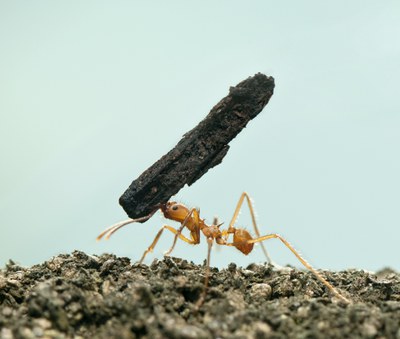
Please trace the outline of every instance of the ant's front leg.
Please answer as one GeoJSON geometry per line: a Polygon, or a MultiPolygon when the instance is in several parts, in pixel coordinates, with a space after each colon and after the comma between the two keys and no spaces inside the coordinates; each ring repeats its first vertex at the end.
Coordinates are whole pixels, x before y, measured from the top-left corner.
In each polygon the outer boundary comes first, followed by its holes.
{"type": "Polygon", "coordinates": [[[165,256],[169,256],[173,250],[176,244],[178,237],[180,237],[183,230],[186,227],[189,220],[192,219],[192,220],[194,224],[194,230],[191,230],[191,236],[193,239],[190,244],[196,244],[200,243],[200,230],[199,223],[200,221],[199,212],[196,208],[192,208],[185,218],[180,227],[176,232],[174,238],[173,243],[170,249],[164,253],[165,256]]]}
{"type": "Polygon", "coordinates": [[[145,258],[148,253],[153,251],[164,230],[166,229],[175,234],[175,236],[180,238],[182,240],[190,244],[194,244],[194,241],[185,237],[185,236],[181,234],[174,228],[168,225],[164,225],[158,232],[156,236],[151,244],[143,254],[139,262],[141,264],[145,258]]]}

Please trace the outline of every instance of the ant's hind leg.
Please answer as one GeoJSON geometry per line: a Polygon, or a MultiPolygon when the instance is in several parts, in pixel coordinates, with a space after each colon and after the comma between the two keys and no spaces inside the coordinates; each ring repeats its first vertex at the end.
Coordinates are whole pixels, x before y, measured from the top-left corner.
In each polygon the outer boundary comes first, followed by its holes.
{"type": "Polygon", "coordinates": [[[173,233],[182,240],[190,244],[194,244],[193,240],[187,238],[176,230],[176,229],[168,225],[164,225],[158,232],[156,236],[150,246],[146,249],[141,258],[139,262],[141,264],[145,258],[148,253],[153,251],[163,232],[166,229],[173,233]]]}
{"type": "MultiPolygon", "coordinates": [[[[233,233],[234,225],[235,224],[243,203],[244,199],[246,199],[249,209],[251,217],[254,230],[257,237],[260,237],[260,233],[256,222],[256,219],[254,210],[253,205],[249,196],[245,191],[241,195],[236,207],[232,218],[229,225],[226,236],[225,235],[225,240],[227,240],[229,233],[233,233]]],[[[270,256],[263,243],[260,243],[263,252],[267,260],[267,263],[275,265],[272,261],[270,256]]]]}
{"type": "Polygon", "coordinates": [[[277,234],[271,234],[263,236],[253,239],[247,241],[248,244],[254,243],[261,242],[269,239],[276,238],[280,240],[296,257],[307,269],[313,273],[316,278],[328,288],[331,293],[346,303],[349,303],[350,301],[339,293],[329,282],[304,259],[294,248],[286,239],[277,234]]]}

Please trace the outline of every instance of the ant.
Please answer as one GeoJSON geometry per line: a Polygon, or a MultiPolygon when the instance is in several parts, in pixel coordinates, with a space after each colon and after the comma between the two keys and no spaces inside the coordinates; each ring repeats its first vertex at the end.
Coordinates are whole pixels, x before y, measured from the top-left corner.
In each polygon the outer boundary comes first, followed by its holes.
{"type": "Polygon", "coordinates": [[[219,245],[230,246],[234,247],[246,255],[250,253],[253,249],[254,244],[260,242],[263,251],[269,264],[273,264],[264,246],[263,241],[275,238],[279,239],[297,258],[305,267],[313,273],[318,280],[328,288],[331,293],[346,303],[350,301],[343,296],[317,271],[296,251],[290,243],[278,234],[272,233],[261,237],[256,223],[254,210],[249,195],[244,191],[240,197],[235,210],[233,216],[227,229],[221,229],[222,224],[215,219],[212,225],[207,225],[204,219],[200,218],[200,210],[195,208],[190,209],[181,203],[171,201],[157,205],[157,208],[148,215],[140,218],[126,220],[113,225],[102,232],[97,238],[99,242],[105,235],[106,240],[119,229],[128,224],[136,222],[143,222],[149,220],[160,209],[166,219],[172,220],[180,223],[181,225],[178,230],[166,224],[159,230],[150,246],[144,252],[139,262],[141,264],[148,253],[153,251],[164,230],[168,230],[174,234],[174,238],[172,246],[164,255],[168,255],[172,252],[176,244],[178,238],[189,244],[196,245],[200,243],[200,231],[206,238],[208,247],[204,288],[203,293],[198,301],[197,306],[200,307],[204,302],[208,288],[210,271],[210,255],[212,246],[214,241],[219,245]],[[253,226],[257,238],[253,238],[248,231],[242,228],[235,228],[234,226],[244,201],[246,199],[250,212],[253,226]],[[190,239],[181,233],[185,227],[190,231],[190,239]],[[229,236],[233,234],[233,241],[229,242],[229,236]]]}

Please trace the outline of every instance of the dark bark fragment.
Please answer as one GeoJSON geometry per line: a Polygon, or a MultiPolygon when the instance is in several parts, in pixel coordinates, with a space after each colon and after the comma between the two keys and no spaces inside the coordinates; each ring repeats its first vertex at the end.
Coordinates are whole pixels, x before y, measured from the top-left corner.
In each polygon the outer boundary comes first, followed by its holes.
{"type": "Polygon", "coordinates": [[[220,101],[200,123],[190,131],[186,133],[176,146],[144,172],[135,180],[120,198],[119,202],[129,216],[134,219],[148,215],[157,208],[160,203],[165,203],[186,184],[191,185],[211,168],[219,164],[227,153],[229,148],[228,143],[246,126],[248,122],[259,114],[266,105],[273,94],[274,86],[274,78],[259,73],[241,82],[236,87],[231,87],[228,95],[220,101]]]}

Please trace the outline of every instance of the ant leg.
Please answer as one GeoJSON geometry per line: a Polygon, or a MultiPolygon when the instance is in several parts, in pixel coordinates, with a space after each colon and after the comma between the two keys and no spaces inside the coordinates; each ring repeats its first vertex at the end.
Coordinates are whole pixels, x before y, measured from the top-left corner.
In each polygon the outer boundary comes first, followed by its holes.
{"type": "Polygon", "coordinates": [[[164,230],[166,229],[170,231],[180,238],[182,240],[190,244],[195,244],[193,240],[187,238],[183,235],[182,234],[178,234],[178,230],[168,225],[164,225],[158,232],[156,236],[151,244],[148,248],[143,254],[139,262],[141,264],[145,258],[145,257],[148,253],[153,251],[164,230]]]}
{"type": "MultiPolygon", "coordinates": [[[[230,222],[227,232],[225,236],[225,241],[227,241],[228,236],[230,233],[234,233],[234,224],[235,224],[243,203],[245,197],[249,208],[253,226],[255,233],[257,237],[260,237],[260,233],[256,222],[256,219],[254,210],[253,205],[249,196],[245,191],[241,195],[234,212],[234,214],[230,222]]],[[[259,244],[261,245],[263,252],[267,260],[268,264],[273,264],[273,263],[263,243],[259,244]]]]}
{"type": "Polygon", "coordinates": [[[207,238],[208,248],[206,266],[205,279],[203,292],[202,293],[199,299],[196,304],[196,309],[200,308],[203,304],[205,300],[205,298],[207,294],[209,282],[210,270],[210,259],[211,251],[213,243],[213,239],[211,238],[207,238]]]}
{"type": "Polygon", "coordinates": [[[176,232],[174,238],[173,243],[170,249],[163,254],[167,256],[173,251],[173,250],[176,244],[178,238],[181,234],[183,229],[185,228],[188,221],[191,216],[192,216],[196,226],[196,230],[195,232],[191,232],[193,236],[194,235],[195,235],[195,239],[193,240],[193,244],[198,244],[200,241],[200,230],[198,226],[199,224],[199,212],[196,208],[192,208],[185,218],[180,227],[176,232]]]}
{"type": "MultiPolygon", "coordinates": [[[[315,275],[315,277],[329,289],[331,293],[343,301],[349,303],[350,301],[343,296],[317,271],[298,253],[290,243],[278,234],[270,234],[246,241],[250,244],[264,241],[269,239],[276,238],[280,240],[297,258],[305,267],[315,275]]],[[[232,244],[226,244],[229,246],[235,246],[232,244]]]]}

